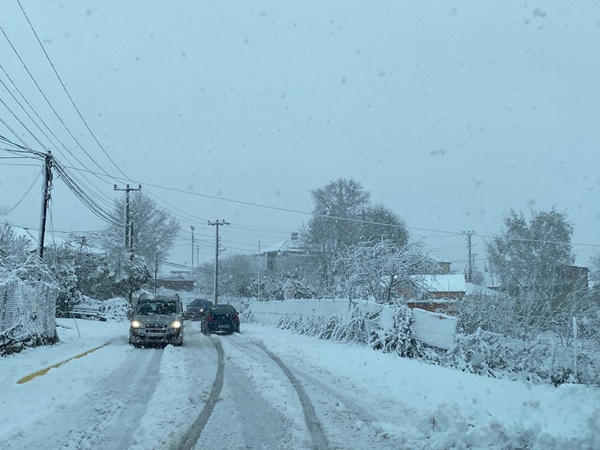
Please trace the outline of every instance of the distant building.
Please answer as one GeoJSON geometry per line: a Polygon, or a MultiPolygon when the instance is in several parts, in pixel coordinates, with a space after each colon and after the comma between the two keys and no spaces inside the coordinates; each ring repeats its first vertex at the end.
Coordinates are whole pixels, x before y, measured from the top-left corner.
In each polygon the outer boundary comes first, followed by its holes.
{"type": "Polygon", "coordinates": [[[264,268],[268,271],[274,269],[277,258],[286,255],[302,255],[306,253],[300,248],[299,236],[297,232],[292,232],[290,239],[279,242],[260,251],[260,256],[264,258],[264,268]]]}
{"type": "Polygon", "coordinates": [[[435,262],[436,261],[439,268],[441,272],[441,274],[450,274],[451,272],[451,262],[444,260],[439,259],[437,258],[433,258],[435,262]]]}
{"type": "Polygon", "coordinates": [[[477,294],[495,296],[502,295],[497,291],[473,283],[467,282],[464,274],[442,274],[440,275],[424,275],[412,276],[416,286],[413,292],[403,292],[403,296],[408,299],[407,304],[410,308],[418,308],[434,312],[446,309],[456,300],[464,298],[464,296],[477,294]]]}
{"type": "Polygon", "coordinates": [[[190,270],[181,270],[179,271],[172,271],[168,274],[163,274],[156,278],[156,285],[157,289],[164,288],[179,292],[189,292],[193,291],[195,283],[190,270]]]}
{"type": "MultiPolygon", "coordinates": [[[[560,307],[572,294],[582,295],[587,294],[589,287],[589,268],[571,265],[565,265],[556,267],[552,280],[543,282],[549,284],[542,287],[552,289],[553,307],[560,307]]],[[[518,286],[505,285],[501,282],[498,290],[512,296],[518,296],[530,291],[535,292],[543,286],[524,285],[518,286]]]]}

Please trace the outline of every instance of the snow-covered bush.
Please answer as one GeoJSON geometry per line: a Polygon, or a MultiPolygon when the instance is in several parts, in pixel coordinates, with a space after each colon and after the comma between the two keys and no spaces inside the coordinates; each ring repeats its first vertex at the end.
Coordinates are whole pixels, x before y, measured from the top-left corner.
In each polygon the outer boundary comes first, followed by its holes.
{"type": "Polygon", "coordinates": [[[374,349],[381,350],[386,353],[395,352],[402,357],[407,357],[411,358],[418,357],[422,346],[420,342],[415,339],[412,327],[414,320],[411,310],[406,305],[396,305],[393,310],[393,325],[391,328],[378,326],[378,322],[374,320],[375,318],[373,314],[367,317],[370,330],[369,337],[369,346],[374,349]]]}
{"type": "MultiPolygon", "coordinates": [[[[401,303],[392,307],[381,305],[361,309],[354,303],[349,314],[336,314],[324,317],[307,314],[284,314],[277,324],[279,328],[324,339],[361,344],[388,353],[395,353],[402,357],[416,358],[422,361],[488,377],[552,384],[577,383],[600,386],[600,340],[579,339],[574,346],[549,335],[539,335],[534,339],[526,340],[479,328],[469,333],[461,333],[455,336],[454,344],[448,351],[428,345],[415,338],[414,312],[401,303]]],[[[241,318],[245,322],[253,322],[261,315],[254,316],[251,307],[246,309],[241,318]]],[[[274,302],[275,306],[286,302],[274,302]]]]}
{"type": "MultiPolygon", "coordinates": [[[[383,327],[380,318],[383,309],[367,312],[354,307],[349,317],[344,317],[337,315],[326,317],[299,315],[301,316],[285,316],[278,322],[278,328],[290,330],[297,333],[317,337],[321,339],[330,339],[342,342],[352,342],[367,345],[374,349],[383,351],[387,353],[396,352],[399,356],[412,358],[420,356],[423,352],[425,346],[413,338],[412,327],[413,320],[411,310],[404,305],[398,305],[393,308],[393,327],[383,327]]],[[[251,318],[245,315],[244,319],[251,318]]]]}
{"type": "Polygon", "coordinates": [[[454,347],[441,357],[440,364],[467,372],[496,378],[523,379],[538,383],[550,383],[557,385],[568,382],[600,385],[600,374],[596,369],[596,364],[600,362],[600,358],[598,354],[583,352],[571,346],[567,347],[548,339],[539,338],[529,341],[507,337],[497,333],[492,333],[479,329],[475,333],[457,336],[456,343],[454,347]],[[577,368],[575,365],[575,355],[578,351],[577,368]]]}
{"type": "Polygon", "coordinates": [[[111,299],[98,301],[89,298],[85,298],[85,303],[90,303],[98,306],[102,308],[103,315],[106,319],[110,320],[119,321],[123,321],[127,320],[127,316],[129,307],[128,299],[121,297],[117,297],[111,299]]]}

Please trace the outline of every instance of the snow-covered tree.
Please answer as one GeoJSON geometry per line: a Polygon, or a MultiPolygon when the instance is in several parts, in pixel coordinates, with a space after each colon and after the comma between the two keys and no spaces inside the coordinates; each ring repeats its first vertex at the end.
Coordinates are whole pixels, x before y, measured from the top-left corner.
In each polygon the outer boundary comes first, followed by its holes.
{"type": "Polygon", "coordinates": [[[257,274],[256,263],[256,258],[245,255],[231,255],[219,261],[219,292],[221,295],[235,297],[250,297],[253,295],[252,288],[256,281],[257,274]]]}
{"type": "Polygon", "coordinates": [[[303,247],[309,253],[317,257],[323,284],[332,288],[334,276],[333,265],[340,255],[360,243],[385,240],[394,242],[401,246],[407,244],[409,234],[403,221],[393,212],[381,205],[370,205],[370,193],[364,189],[360,183],[353,179],[340,178],[321,188],[311,191],[314,204],[313,216],[303,228],[300,236],[303,247]]]}
{"type": "Polygon", "coordinates": [[[487,245],[488,257],[494,272],[499,278],[504,292],[518,299],[515,305],[515,313],[524,326],[529,328],[531,332],[540,329],[547,329],[558,312],[567,306],[569,292],[573,291],[579,281],[568,274],[574,259],[571,246],[572,227],[565,214],[552,209],[548,211],[531,212],[531,218],[527,221],[523,214],[510,209],[504,220],[504,234],[495,237],[487,245]]]}
{"type": "Polygon", "coordinates": [[[377,205],[369,206],[364,212],[361,217],[360,230],[360,242],[371,242],[388,241],[400,246],[406,245],[409,240],[409,233],[404,221],[396,214],[385,206],[379,204],[377,205]]]}
{"type": "Polygon", "coordinates": [[[503,287],[511,293],[530,293],[534,295],[540,294],[551,297],[562,267],[571,265],[574,260],[571,244],[571,238],[573,231],[573,227],[567,220],[566,215],[553,209],[549,211],[531,212],[531,217],[528,222],[523,214],[511,209],[504,218],[504,230],[502,234],[493,238],[487,245],[488,258],[495,274],[499,276],[503,287]]]}
{"type": "Polygon", "coordinates": [[[6,224],[0,225],[0,263],[6,267],[16,267],[28,259],[31,255],[30,249],[32,245],[32,241],[24,236],[18,236],[10,225],[6,224]]]}
{"type": "Polygon", "coordinates": [[[414,292],[419,282],[418,275],[435,273],[440,269],[436,262],[423,253],[423,244],[419,242],[398,246],[395,242],[385,241],[374,243],[360,243],[350,248],[342,257],[337,260],[337,266],[341,275],[343,293],[350,298],[374,298],[378,303],[391,304],[403,296],[414,292]]]}
{"type": "Polygon", "coordinates": [[[72,236],[67,242],[47,249],[44,261],[51,269],[57,278],[60,288],[57,303],[57,311],[64,314],[71,310],[73,305],[78,303],[86,296],[99,300],[103,300],[120,296],[126,296],[130,288],[136,291],[149,281],[150,273],[143,259],[139,258],[131,259],[131,255],[123,251],[108,254],[91,245],[85,236],[72,236]]]}
{"type": "MultiPolygon", "coordinates": [[[[135,192],[130,199],[130,214],[132,219],[133,231],[134,253],[143,258],[147,266],[154,271],[157,254],[159,260],[165,258],[169,252],[180,229],[180,224],[164,210],[159,208],[154,202],[139,192],[135,192]]],[[[111,225],[103,233],[101,239],[101,245],[110,255],[117,255],[121,252],[129,250],[124,248],[124,226],[111,225]]],[[[114,217],[118,224],[125,224],[125,200],[121,198],[115,201],[114,217]]]]}

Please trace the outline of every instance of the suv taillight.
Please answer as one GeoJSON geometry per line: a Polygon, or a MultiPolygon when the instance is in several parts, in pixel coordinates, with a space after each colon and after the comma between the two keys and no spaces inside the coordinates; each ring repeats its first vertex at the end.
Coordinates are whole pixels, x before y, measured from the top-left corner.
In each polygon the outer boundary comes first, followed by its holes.
{"type": "Polygon", "coordinates": [[[212,315],[208,315],[207,317],[206,315],[206,321],[208,322],[212,322],[213,320],[213,319],[212,315]]]}

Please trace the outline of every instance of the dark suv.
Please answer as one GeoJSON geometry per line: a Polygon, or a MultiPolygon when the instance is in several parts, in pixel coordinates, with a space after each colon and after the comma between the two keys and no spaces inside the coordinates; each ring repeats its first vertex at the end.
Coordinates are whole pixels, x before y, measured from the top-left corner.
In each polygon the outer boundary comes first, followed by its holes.
{"type": "Polygon", "coordinates": [[[134,304],[132,317],[130,322],[129,339],[129,343],[135,347],[151,345],[160,345],[164,346],[168,344],[180,346],[183,344],[183,308],[179,295],[154,295],[142,294],[134,304]]]}
{"type": "Polygon", "coordinates": [[[186,310],[184,314],[184,319],[196,320],[200,320],[203,316],[205,312],[209,307],[213,305],[212,301],[205,299],[195,299],[188,304],[186,310]]]}

